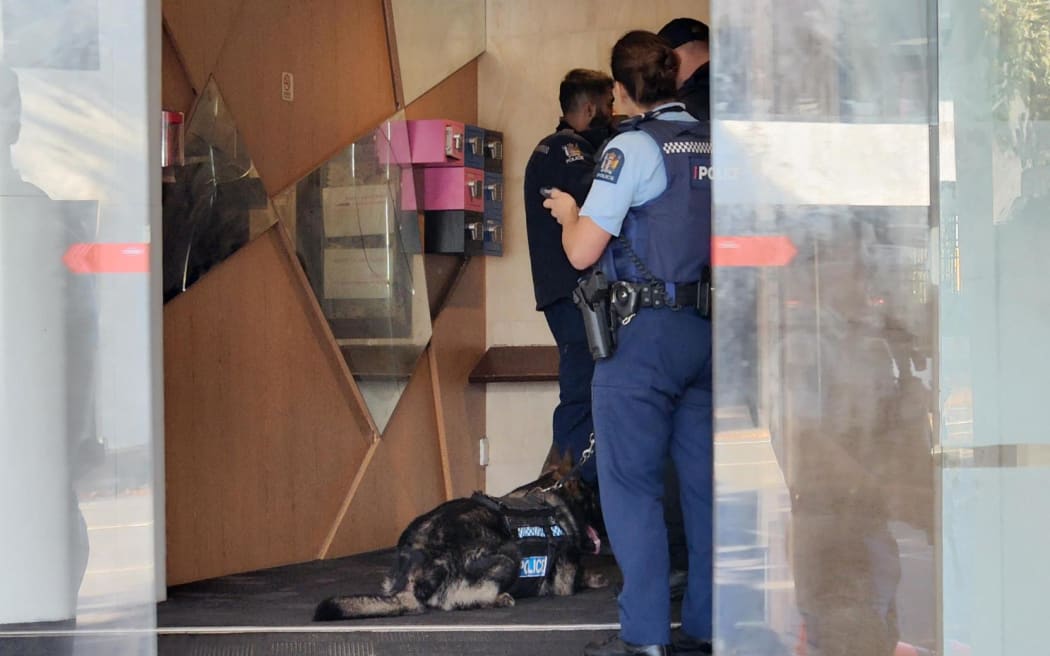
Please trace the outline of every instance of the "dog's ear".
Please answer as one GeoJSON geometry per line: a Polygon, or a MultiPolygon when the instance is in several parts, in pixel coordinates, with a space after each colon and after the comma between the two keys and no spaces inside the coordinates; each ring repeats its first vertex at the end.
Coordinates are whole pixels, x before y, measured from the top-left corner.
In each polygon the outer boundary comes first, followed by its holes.
{"type": "Polygon", "coordinates": [[[569,475],[572,470],[574,465],[573,461],[573,457],[570,451],[567,450],[562,453],[561,459],[558,465],[558,473],[563,478],[569,475]]]}
{"type": "Polygon", "coordinates": [[[549,473],[555,474],[555,479],[558,480],[567,476],[572,469],[572,456],[570,452],[560,450],[557,445],[552,445],[541,471],[541,475],[549,473]]]}
{"type": "Polygon", "coordinates": [[[558,455],[558,451],[556,446],[552,444],[545,459],[540,471],[540,475],[541,477],[556,469],[556,459],[558,455]]]}

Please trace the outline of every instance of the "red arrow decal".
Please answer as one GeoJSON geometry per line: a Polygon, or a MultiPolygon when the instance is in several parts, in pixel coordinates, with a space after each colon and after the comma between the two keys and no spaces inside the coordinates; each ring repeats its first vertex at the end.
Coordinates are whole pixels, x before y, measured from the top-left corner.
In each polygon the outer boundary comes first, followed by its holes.
{"type": "Polygon", "coordinates": [[[719,236],[712,239],[712,262],[714,266],[757,267],[784,266],[791,262],[797,253],[794,245],[786,236],[719,236]]]}
{"type": "Polygon", "coordinates": [[[78,274],[117,273],[149,273],[149,243],[78,243],[71,246],[62,257],[62,261],[71,272],[78,274]]]}

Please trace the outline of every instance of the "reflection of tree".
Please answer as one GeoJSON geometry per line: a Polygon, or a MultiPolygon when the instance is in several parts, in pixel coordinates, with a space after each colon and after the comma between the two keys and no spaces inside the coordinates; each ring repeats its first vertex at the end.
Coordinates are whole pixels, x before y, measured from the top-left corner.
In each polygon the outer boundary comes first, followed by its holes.
{"type": "Polygon", "coordinates": [[[993,41],[996,58],[992,80],[993,115],[1000,144],[1016,154],[1025,168],[1050,164],[1050,160],[1044,151],[1050,150],[1041,146],[1039,137],[1034,130],[1034,122],[1050,120],[1050,4],[1043,0],[987,0],[982,13],[987,25],[987,35],[993,41]]]}

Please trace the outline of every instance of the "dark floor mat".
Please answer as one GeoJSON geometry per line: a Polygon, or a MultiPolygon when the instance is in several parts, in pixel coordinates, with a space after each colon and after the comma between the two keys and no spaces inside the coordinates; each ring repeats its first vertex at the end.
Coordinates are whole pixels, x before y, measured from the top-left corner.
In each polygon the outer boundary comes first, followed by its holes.
{"type": "Polygon", "coordinates": [[[312,623],[313,610],[319,601],[329,596],[353,594],[374,594],[379,591],[383,577],[395,558],[392,549],[344,558],[312,562],[229,576],[172,587],[168,592],[168,600],[158,605],[158,628],[219,627],[390,627],[482,625],[492,627],[522,625],[611,625],[618,622],[615,591],[619,576],[612,558],[598,557],[586,559],[585,567],[605,572],[613,582],[608,588],[584,591],[570,597],[549,597],[519,600],[513,608],[446,612],[430,611],[421,615],[328,623],[312,623]]]}

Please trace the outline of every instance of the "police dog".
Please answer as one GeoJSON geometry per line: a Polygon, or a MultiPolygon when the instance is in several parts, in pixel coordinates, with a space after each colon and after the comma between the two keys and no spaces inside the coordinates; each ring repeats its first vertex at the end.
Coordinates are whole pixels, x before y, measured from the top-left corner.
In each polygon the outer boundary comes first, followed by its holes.
{"type": "Polygon", "coordinates": [[[542,501],[566,539],[556,542],[552,555],[537,561],[523,554],[502,513],[493,502],[478,495],[449,501],[412,521],[401,535],[396,548],[396,559],[383,584],[383,594],[332,597],[321,602],[315,610],[314,621],[320,621],[419,614],[430,608],[446,610],[503,607],[513,607],[516,596],[570,595],[579,589],[603,587],[608,584],[604,576],[596,572],[585,573],[580,563],[583,553],[597,553],[600,543],[590,520],[598,508],[595,490],[562,473],[562,466],[494,501],[511,504],[527,499],[542,501]],[[543,576],[523,594],[517,582],[525,577],[543,576]],[[536,566],[542,564],[542,573],[536,566]]]}

